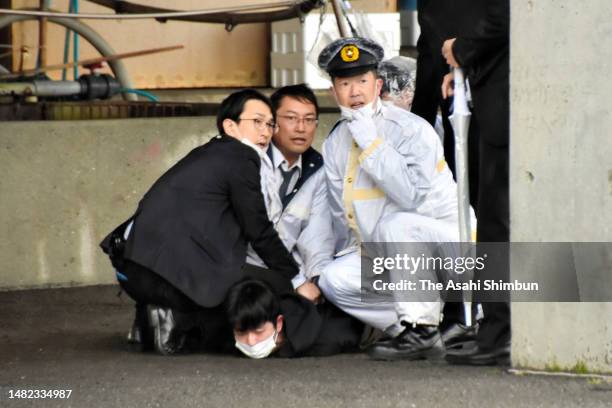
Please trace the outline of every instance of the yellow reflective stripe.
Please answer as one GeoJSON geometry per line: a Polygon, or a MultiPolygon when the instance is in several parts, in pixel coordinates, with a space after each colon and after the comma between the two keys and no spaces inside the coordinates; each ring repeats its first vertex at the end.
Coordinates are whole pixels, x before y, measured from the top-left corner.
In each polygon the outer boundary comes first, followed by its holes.
{"type": "Polygon", "coordinates": [[[476,242],[477,238],[477,233],[476,231],[472,231],[471,238],[472,242],[476,242]]]}
{"type": "Polygon", "coordinates": [[[437,172],[442,172],[444,169],[446,165],[446,162],[444,158],[443,157],[437,164],[436,168],[437,172]]]}
{"type": "Polygon", "coordinates": [[[352,194],[353,200],[365,200],[376,199],[385,197],[385,193],[381,189],[377,188],[370,189],[354,189],[352,194]]]}
{"type": "Polygon", "coordinates": [[[379,138],[377,138],[363,151],[359,157],[359,161],[360,163],[364,161],[367,157],[371,155],[374,150],[383,142],[383,139],[379,138]]]}
{"type": "Polygon", "coordinates": [[[360,233],[356,220],[355,212],[353,204],[354,196],[354,185],[359,163],[358,159],[361,152],[357,144],[353,141],[348,161],[346,174],[343,183],[343,197],[345,217],[350,229],[354,231],[359,242],[361,242],[360,233]]]}

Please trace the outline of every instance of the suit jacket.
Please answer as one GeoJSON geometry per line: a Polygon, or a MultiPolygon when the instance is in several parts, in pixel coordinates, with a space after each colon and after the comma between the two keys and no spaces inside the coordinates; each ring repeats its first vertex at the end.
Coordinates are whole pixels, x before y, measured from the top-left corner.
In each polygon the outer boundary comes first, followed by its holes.
{"type": "MultiPolygon", "coordinates": [[[[298,271],[297,265],[282,243],[267,216],[261,189],[259,172],[260,158],[252,148],[229,136],[218,136],[204,145],[193,150],[158,179],[140,202],[136,212],[133,227],[125,245],[124,257],[149,269],[158,274],[202,307],[213,307],[222,303],[229,287],[243,277],[242,267],[245,261],[247,242],[251,243],[253,247],[270,269],[290,280],[298,271]]],[[[108,252],[108,237],[100,244],[108,252]]]]}
{"type": "MultiPolygon", "coordinates": [[[[421,29],[421,33],[417,45],[418,52],[417,67],[417,74],[414,99],[411,111],[422,117],[434,127],[439,106],[441,110],[445,136],[443,142],[446,162],[455,177],[455,142],[453,129],[448,119],[451,110],[452,98],[442,99],[441,86],[444,76],[451,71],[441,53],[443,41],[457,37],[472,30],[482,22],[486,14],[486,0],[418,0],[418,18],[421,29]]],[[[475,207],[478,201],[479,157],[478,147],[479,143],[478,118],[472,117],[469,133],[468,154],[468,160],[470,184],[470,203],[475,207]]],[[[469,75],[473,71],[468,68],[465,73],[470,77],[470,84],[478,83],[478,78],[469,75]]]]}
{"type": "Polygon", "coordinates": [[[472,87],[478,87],[486,81],[507,81],[509,74],[509,36],[510,4],[509,0],[490,0],[480,7],[484,17],[480,19],[477,24],[471,27],[462,27],[453,46],[453,53],[460,66],[467,68],[472,87]]]}
{"type": "Polygon", "coordinates": [[[275,356],[284,358],[311,356],[326,356],[346,352],[357,351],[364,325],[329,302],[316,305],[301,296],[294,294],[283,294],[280,300],[280,308],[284,318],[284,326],[283,333],[285,337],[285,341],[275,356]]]}
{"type": "MultiPolygon", "coordinates": [[[[509,142],[509,32],[510,10],[509,0],[488,0],[482,9],[486,16],[476,25],[458,35],[453,47],[453,53],[457,61],[461,66],[466,68],[469,76],[474,106],[474,116],[477,120],[483,142],[498,147],[507,147],[509,142]]],[[[480,217],[479,219],[479,238],[480,236],[480,217]]]]}
{"type": "MultiPolygon", "coordinates": [[[[472,29],[485,17],[484,8],[485,0],[419,0],[417,4],[418,8],[418,19],[421,31],[417,44],[418,55],[417,62],[417,74],[414,99],[411,111],[422,117],[434,127],[438,106],[442,107],[443,118],[448,117],[449,102],[442,100],[441,87],[443,76],[449,72],[449,67],[441,54],[442,45],[445,40],[456,37],[462,33],[472,29]]],[[[445,122],[445,135],[452,131],[449,124],[445,122]]],[[[447,160],[455,160],[447,154],[447,160]]]]}

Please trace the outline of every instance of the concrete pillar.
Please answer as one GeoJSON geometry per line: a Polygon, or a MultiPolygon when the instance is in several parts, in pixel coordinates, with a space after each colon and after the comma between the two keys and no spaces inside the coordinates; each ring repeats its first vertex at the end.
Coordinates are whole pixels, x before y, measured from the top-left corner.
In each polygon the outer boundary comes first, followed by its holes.
{"type": "MultiPolygon", "coordinates": [[[[612,116],[610,112],[610,79],[612,52],[609,41],[612,31],[612,5],[607,0],[596,0],[587,2],[543,0],[511,1],[511,232],[513,241],[534,242],[569,242],[612,241],[612,116]]],[[[513,342],[512,357],[515,366],[554,370],[612,372],[612,303],[512,303],[513,342]]],[[[583,280],[587,288],[612,287],[612,260],[609,256],[603,262],[599,280],[583,280]]],[[[555,270],[546,271],[547,279],[555,280],[555,270]]],[[[520,271],[522,276],[529,275],[530,271],[520,271]]],[[[519,274],[513,267],[512,274],[519,274]]]]}

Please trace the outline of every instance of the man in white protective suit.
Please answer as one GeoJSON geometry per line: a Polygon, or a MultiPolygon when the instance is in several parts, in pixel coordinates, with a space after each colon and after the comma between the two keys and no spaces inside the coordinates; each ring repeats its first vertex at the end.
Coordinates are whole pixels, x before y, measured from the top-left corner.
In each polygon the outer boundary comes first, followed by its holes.
{"type": "MultiPolygon", "coordinates": [[[[262,152],[261,180],[263,193],[269,218],[273,223],[281,239],[300,267],[299,273],[293,278],[291,283],[296,292],[315,303],[320,301],[321,293],[315,282],[325,266],[332,261],[334,252],[334,243],[322,155],[312,147],[318,122],[318,104],[313,91],[304,84],[282,87],[271,96],[271,100],[278,127],[266,152],[262,152]]],[[[266,265],[250,246],[247,252],[246,274],[255,277],[267,276],[266,265]]]]}
{"type": "MultiPolygon", "coordinates": [[[[362,256],[371,257],[375,254],[362,253],[362,243],[456,243],[459,239],[456,185],[443,157],[443,148],[435,131],[426,121],[407,111],[388,104],[382,104],[379,98],[382,82],[377,75],[377,67],[383,57],[383,49],[373,41],[361,38],[343,38],[328,45],[319,56],[318,65],[331,76],[333,93],[340,108],[342,117],[332,130],[322,148],[336,245],[336,257],[324,270],[319,281],[319,286],[325,297],[346,312],[373,327],[384,331],[387,336],[368,348],[368,354],[374,359],[417,359],[438,357],[444,352],[438,328],[441,317],[442,301],[418,290],[403,292],[400,297],[394,291],[381,301],[362,301],[362,256]]],[[[424,269],[415,272],[412,278],[437,281],[436,274],[424,269]]],[[[392,279],[399,272],[393,268],[386,268],[392,279]]],[[[392,256],[393,245],[388,245],[386,256],[392,256]]]]}

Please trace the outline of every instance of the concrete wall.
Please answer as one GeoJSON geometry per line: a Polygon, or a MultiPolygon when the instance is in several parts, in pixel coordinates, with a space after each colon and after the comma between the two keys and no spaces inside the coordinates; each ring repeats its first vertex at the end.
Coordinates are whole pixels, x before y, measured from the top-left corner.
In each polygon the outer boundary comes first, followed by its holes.
{"type": "MultiPolygon", "coordinates": [[[[612,55],[609,39],[612,35],[612,5],[606,0],[579,2],[533,0],[512,3],[511,66],[511,205],[512,239],[516,241],[612,241],[612,119],[608,94],[612,55]]],[[[212,118],[71,122],[3,123],[0,127],[0,229],[0,289],[114,282],[109,264],[96,245],[111,228],[131,214],[142,194],[163,171],[192,148],[206,141],[215,132],[212,118]]],[[[592,371],[612,372],[612,303],[513,303],[513,362],[516,366],[546,369],[586,369],[592,371]]],[[[612,285],[612,265],[607,263],[607,280],[592,281],[589,285],[612,285]]],[[[319,136],[326,134],[334,115],[327,115],[319,131],[319,136]]],[[[555,279],[555,270],[550,270],[550,279],[555,279]]]]}
{"type": "MultiPolygon", "coordinates": [[[[68,122],[5,122],[0,125],[0,206],[0,231],[0,290],[19,288],[99,284],[116,282],[108,261],[97,244],[112,228],[131,215],[141,197],[155,180],[169,167],[193,148],[203,143],[216,134],[214,117],[174,118],[68,122]]],[[[322,115],[316,146],[320,145],[336,115],[322,115]]]]}
{"type": "MultiPolygon", "coordinates": [[[[612,50],[608,42],[612,35],[612,5],[606,0],[582,2],[532,0],[511,2],[511,212],[512,241],[567,242],[612,241],[612,118],[609,100],[609,75],[611,71],[612,50]]],[[[612,303],[514,303],[512,307],[513,343],[512,352],[514,365],[534,368],[612,372],[612,303]]],[[[612,287],[612,260],[608,257],[601,272],[602,280],[585,282],[593,288],[603,284],[612,287]]],[[[548,279],[555,280],[555,270],[547,270],[548,279]]]]}

